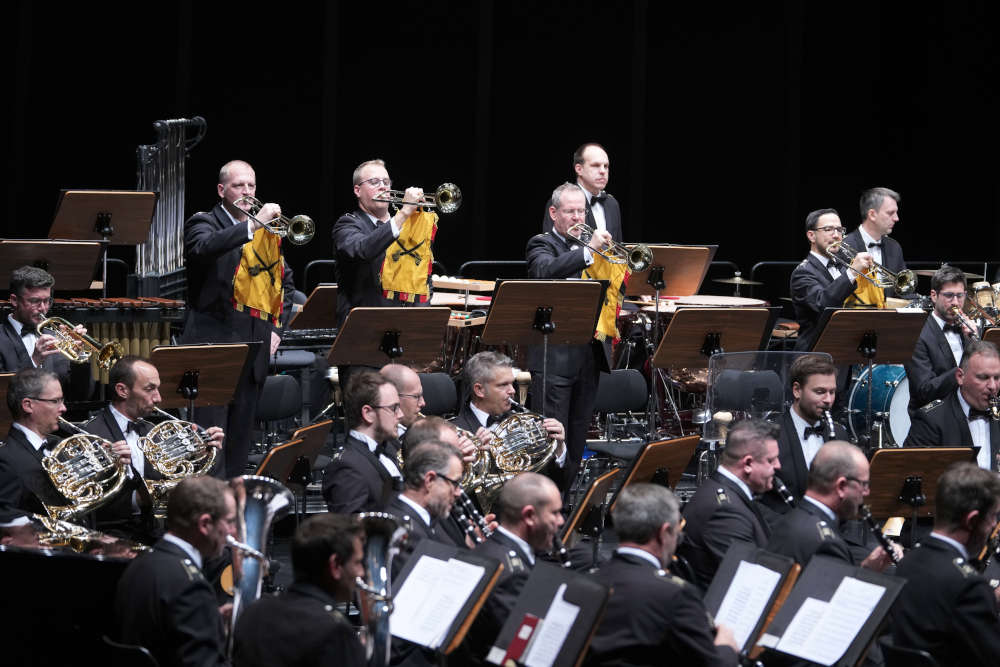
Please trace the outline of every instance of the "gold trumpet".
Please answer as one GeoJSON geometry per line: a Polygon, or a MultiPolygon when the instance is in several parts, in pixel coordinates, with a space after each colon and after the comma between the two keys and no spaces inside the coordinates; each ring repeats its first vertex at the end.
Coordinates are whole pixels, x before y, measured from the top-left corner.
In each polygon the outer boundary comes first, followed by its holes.
{"type": "MultiPolygon", "coordinates": [[[[980,336],[978,334],[978,326],[965,315],[959,307],[958,305],[952,305],[949,309],[949,311],[958,322],[969,329],[970,333],[970,337],[974,340],[980,340],[980,336]]],[[[990,321],[988,317],[986,321],[990,321]]]]}
{"type": "Polygon", "coordinates": [[[44,320],[36,326],[36,332],[39,336],[48,335],[55,339],[54,343],[60,353],[74,363],[87,363],[92,356],[96,355],[98,365],[105,370],[109,369],[124,353],[122,346],[118,343],[113,341],[103,345],[98,341],[90,336],[76,331],[73,324],[60,317],[52,317],[44,320]]]}
{"type": "MultiPolygon", "coordinates": [[[[873,261],[873,266],[871,270],[872,275],[865,273],[858,273],[876,287],[884,288],[894,288],[897,293],[901,294],[911,292],[916,286],[916,274],[908,269],[904,269],[895,274],[884,266],[873,261]]],[[[830,244],[826,250],[826,254],[845,269],[852,269],[851,265],[858,252],[842,240],[830,244]]]]}
{"type": "Polygon", "coordinates": [[[296,245],[303,245],[311,241],[315,232],[315,225],[312,219],[308,216],[300,214],[290,218],[280,214],[277,218],[267,221],[260,220],[257,216],[264,205],[259,199],[248,195],[236,200],[235,205],[244,202],[250,204],[250,209],[245,212],[249,218],[271,233],[283,238],[296,245]]]}
{"type": "MultiPolygon", "coordinates": [[[[609,262],[615,264],[626,264],[633,273],[647,270],[652,263],[653,255],[651,250],[647,244],[638,244],[630,246],[612,240],[608,246],[601,250],[594,250],[609,262]]],[[[570,227],[568,231],[579,229],[579,240],[585,244],[589,244],[596,230],[585,223],[578,223],[570,227]]]]}
{"type": "Polygon", "coordinates": [[[389,190],[375,196],[372,200],[393,204],[399,206],[414,204],[422,208],[435,208],[441,213],[446,214],[454,212],[461,206],[462,196],[460,189],[452,183],[444,183],[438,187],[433,195],[425,194],[422,200],[418,202],[403,202],[405,192],[397,190],[389,190]]]}

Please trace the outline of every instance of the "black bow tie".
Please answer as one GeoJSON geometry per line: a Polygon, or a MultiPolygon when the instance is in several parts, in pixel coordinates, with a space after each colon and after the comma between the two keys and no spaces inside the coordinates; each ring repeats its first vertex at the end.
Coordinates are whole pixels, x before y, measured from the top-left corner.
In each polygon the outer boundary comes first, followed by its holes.
{"type": "Polygon", "coordinates": [[[942,329],[946,332],[952,331],[961,335],[963,332],[963,328],[960,324],[952,322],[947,322],[942,329]]]}
{"type": "Polygon", "coordinates": [[[826,263],[826,267],[829,269],[837,268],[837,262],[831,259],[826,263]]]}
{"type": "Polygon", "coordinates": [[[822,423],[820,423],[814,426],[807,426],[804,430],[803,435],[803,439],[806,440],[813,435],[817,435],[823,438],[824,436],[824,431],[822,423]]]}
{"type": "Polygon", "coordinates": [[[501,421],[501,417],[493,415],[489,415],[486,422],[486,426],[487,428],[501,421]]]}
{"type": "Polygon", "coordinates": [[[36,331],[28,326],[22,325],[20,335],[22,338],[31,335],[35,335],[36,331]]]}
{"type": "Polygon", "coordinates": [[[593,207],[594,205],[599,203],[603,205],[606,200],[608,195],[603,191],[597,195],[593,195],[590,200],[590,206],[593,207]]]}
{"type": "Polygon", "coordinates": [[[137,421],[133,421],[129,420],[126,425],[126,427],[124,432],[126,435],[130,432],[134,432],[138,434],[139,432],[139,425],[137,421]]]}
{"type": "Polygon", "coordinates": [[[883,246],[882,242],[871,242],[867,244],[867,248],[877,247],[881,249],[883,246]]]}
{"type": "Polygon", "coordinates": [[[970,407],[968,418],[968,421],[971,422],[978,419],[982,419],[984,420],[988,419],[988,414],[984,411],[973,408],[970,407]]]}

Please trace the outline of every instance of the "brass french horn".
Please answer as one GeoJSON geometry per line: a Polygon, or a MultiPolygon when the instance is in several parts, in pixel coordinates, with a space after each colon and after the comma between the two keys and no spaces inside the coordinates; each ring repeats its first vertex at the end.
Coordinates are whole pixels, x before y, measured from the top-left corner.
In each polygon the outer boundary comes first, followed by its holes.
{"type": "Polygon", "coordinates": [[[59,424],[77,433],[61,441],[54,447],[51,454],[44,457],[41,463],[53,485],[71,504],[63,506],[43,504],[50,517],[57,520],[70,520],[93,510],[109,502],[123,487],[127,479],[127,466],[111,451],[111,443],[85,431],[60,417],[59,424]]]}

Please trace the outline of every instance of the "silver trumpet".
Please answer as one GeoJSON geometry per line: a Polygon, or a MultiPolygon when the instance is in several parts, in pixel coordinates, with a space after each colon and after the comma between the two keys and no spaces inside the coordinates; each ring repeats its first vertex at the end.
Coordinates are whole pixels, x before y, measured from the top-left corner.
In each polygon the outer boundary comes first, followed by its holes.
{"type": "MultiPolygon", "coordinates": [[[[616,241],[612,241],[607,247],[593,251],[603,257],[609,262],[615,264],[626,264],[631,272],[640,272],[649,268],[653,261],[653,253],[647,244],[636,244],[631,247],[616,241]]],[[[569,232],[575,229],[579,230],[579,241],[588,245],[596,230],[585,223],[578,223],[569,228],[569,232]]]]}
{"type": "Polygon", "coordinates": [[[398,190],[389,190],[375,196],[372,200],[393,204],[399,206],[414,204],[423,209],[436,208],[440,213],[447,214],[458,210],[462,202],[462,194],[459,188],[451,183],[444,183],[436,189],[434,195],[425,194],[420,202],[404,202],[405,192],[398,190]]]}
{"type": "Polygon", "coordinates": [[[302,214],[289,218],[280,214],[277,218],[267,221],[260,220],[257,216],[265,204],[253,196],[245,196],[235,201],[235,205],[244,202],[250,205],[250,210],[245,212],[248,217],[272,234],[286,239],[294,245],[303,245],[307,243],[313,238],[315,231],[315,223],[310,217],[302,214]]]}

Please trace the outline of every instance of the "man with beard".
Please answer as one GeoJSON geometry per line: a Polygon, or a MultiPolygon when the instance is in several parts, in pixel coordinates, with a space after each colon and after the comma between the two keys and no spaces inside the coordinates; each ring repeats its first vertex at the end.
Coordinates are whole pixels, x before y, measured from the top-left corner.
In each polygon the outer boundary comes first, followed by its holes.
{"type": "Polygon", "coordinates": [[[995,473],[979,468],[971,461],[951,465],[939,479],[935,501],[934,531],[899,564],[897,575],[908,580],[891,610],[891,626],[894,643],[900,646],[928,651],[940,665],[962,665],[968,667],[994,665],[1000,652],[1000,622],[998,618],[997,593],[969,563],[982,549],[996,526],[1000,509],[1000,479],[995,473]]]}

